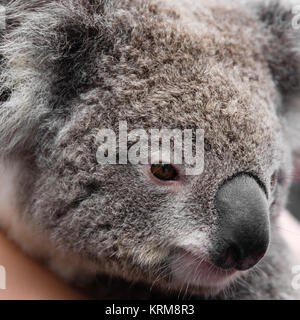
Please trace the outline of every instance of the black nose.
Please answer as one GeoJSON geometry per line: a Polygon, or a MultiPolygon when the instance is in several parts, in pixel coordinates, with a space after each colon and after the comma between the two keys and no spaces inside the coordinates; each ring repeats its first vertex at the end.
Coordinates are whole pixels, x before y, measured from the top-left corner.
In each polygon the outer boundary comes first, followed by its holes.
{"type": "Polygon", "coordinates": [[[260,243],[255,243],[255,246],[253,246],[253,241],[249,242],[249,244],[245,243],[239,243],[238,238],[237,240],[225,244],[220,250],[221,251],[216,261],[215,260],[216,265],[224,269],[228,269],[231,268],[239,270],[245,270],[249,269],[258,263],[265,254],[268,246],[267,241],[260,243]]]}
{"type": "Polygon", "coordinates": [[[267,198],[262,188],[253,177],[246,175],[239,175],[225,183],[218,191],[216,197],[216,207],[218,214],[218,229],[215,235],[215,244],[214,242],[215,251],[212,255],[212,259],[217,266],[226,269],[233,268],[239,270],[245,270],[252,267],[263,257],[267,250],[269,242],[269,212],[267,198]]]}

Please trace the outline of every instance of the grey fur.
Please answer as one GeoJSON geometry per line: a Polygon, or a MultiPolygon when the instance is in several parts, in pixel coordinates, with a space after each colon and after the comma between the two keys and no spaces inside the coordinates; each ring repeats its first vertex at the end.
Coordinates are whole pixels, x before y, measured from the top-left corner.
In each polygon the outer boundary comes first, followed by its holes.
{"type": "Polygon", "coordinates": [[[1,63],[0,150],[4,163],[18,163],[21,174],[16,177],[19,221],[44,248],[38,254],[34,245],[28,245],[12,224],[5,226],[7,233],[27,251],[43,260],[59,273],[73,283],[87,288],[94,287],[100,297],[118,297],[120,285],[126,297],[148,297],[158,295],[190,296],[229,299],[282,299],[299,297],[291,286],[291,271],[288,265],[294,263],[291,255],[277,232],[276,217],[284,207],[290,181],[292,147],[288,135],[290,131],[285,115],[288,100],[299,92],[299,33],[289,27],[290,9],[276,4],[249,6],[238,1],[180,0],[161,1],[121,0],[66,0],[56,1],[30,0],[14,0],[7,3],[7,29],[1,33],[1,63]],[[179,240],[197,231],[205,232],[208,242],[216,226],[214,197],[219,186],[223,181],[240,172],[251,173],[261,180],[267,190],[272,226],[272,243],[268,253],[258,265],[220,292],[191,285],[186,288],[172,278],[169,265],[179,240]],[[183,188],[174,193],[149,181],[140,167],[125,165],[99,165],[96,160],[98,128],[116,128],[119,120],[127,120],[130,128],[201,128],[205,130],[205,171],[200,177],[189,178],[183,188]],[[277,190],[271,190],[271,176],[277,169],[281,173],[277,190]],[[113,279],[110,288],[104,286],[107,277],[113,279]],[[138,283],[130,291],[127,282],[138,283]]]}

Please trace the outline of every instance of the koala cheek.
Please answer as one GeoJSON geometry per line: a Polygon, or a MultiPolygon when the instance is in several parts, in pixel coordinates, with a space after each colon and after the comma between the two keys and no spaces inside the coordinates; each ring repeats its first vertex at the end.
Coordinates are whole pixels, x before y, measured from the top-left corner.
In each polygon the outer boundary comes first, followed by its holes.
{"type": "Polygon", "coordinates": [[[210,231],[207,230],[203,231],[194,231],[184,236],[179,236],[177,240],[176,241],[176,247],[179,248],[192,252],[197,255],[206,256],[209,252],[209,248],[211,247],[211,243],[209,239],[209,232],[210,231]]]}

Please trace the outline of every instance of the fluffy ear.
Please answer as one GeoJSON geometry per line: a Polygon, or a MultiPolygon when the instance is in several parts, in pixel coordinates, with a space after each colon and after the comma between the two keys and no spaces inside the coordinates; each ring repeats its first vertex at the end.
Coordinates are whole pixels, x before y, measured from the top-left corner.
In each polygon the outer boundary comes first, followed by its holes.
{"type": "Polygon", "coordinates": [[[287,144],[290,145],[297,159],[300,159],[300,0],[256,0],[251,2],[256,15],[259,19],[262,25],[263,35],[262,41],[264,45],[263,50],[273,76],[275,82],[282,96],[282,105],[279,109],[285,125],[287,144]]]}
{"type": "Polygon", "coordinates": [[[277,84],[280,91],[285,95],[293,94],[300,91],[300,0],[267,0],[269,1],[261,0],[255,2],[255,11],[263,25],[264,35],[264,51],[275,81],[277,84]]]}
{"type": "Polygon", "coordinates": [[[0,71],[0,151],[1,155],[23,150],[29,150],[39,143],[38,133],[41,127],[55,127],[53,121],[54,113],[62,118],[68,115],[70,102],[91,87],[98,79],[99,75],[95,64],[112,51],[114,39],[118,39],[116,27],[111,23],[115,14],[114,0],[70,0],[66,1],[50,0],[11,0],[6,7],[6,29],[0,40],[0,62],[2,61],[0,71]],[[10,92],[9,98],[6,93],[10,92]]]}

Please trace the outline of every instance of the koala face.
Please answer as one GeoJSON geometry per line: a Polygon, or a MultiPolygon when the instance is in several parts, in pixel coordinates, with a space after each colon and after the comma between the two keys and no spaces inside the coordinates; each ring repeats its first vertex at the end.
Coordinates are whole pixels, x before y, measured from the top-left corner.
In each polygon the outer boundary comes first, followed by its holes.
{"type": "MultiPolygon", "coordinates": [[[[91,5],[86,1],[78,1],[78,7],[62,3],[41,4],[37,13],[34,5],[24,8],[24,21],[6,34],[7,84],[15,84],[10,97],[1,107],[6,110],[22,97],[22,105],[34,105],[33,110],[17,112],[22,129],[10,143],[9,155],[15,158],[24,154],[24,168],[31,173],[31,179],[22,182],[22,208],[25,219],[43,232],[58,249],[75,254],[83,260],[95,263],[99,273],[109,274],[131,281],[140,281],[166,289],[179,290],[186,287],[190,293],[211,294],[223,289],[257,263],[266,253],[270,240],[270,222],[283,207],[289,180],[291,150],[286,139],[285,120],[280,114],[283,98],[280,86],[274,79],[270,52],[266,56],[264,31],[273,42],[270,30],[264,26],[265,21],[239,7],[204,3],[200,6],[188,11],[184,2],[120,1],[113,3],[104,1],[91,5]],[[118,131],[119,121],[126,121],[130,130],[142,128],[147,131],[156,128],[204,130],[204,171],[199,175],[189,176],[184,173],[184,165],[166,164],[156,165],[98,164],[96,154],[100,144],[96,137],[100,129],[106,128],[118,131]],[[25,33],[24,47],[18,46],[18,55],[12,50],[25,33]],[[12,72],[16,70],[21,71],[17,80],[12,72]]],[[[9,128],[15,130],[16,125],[8,120],[9,128]]]]}

